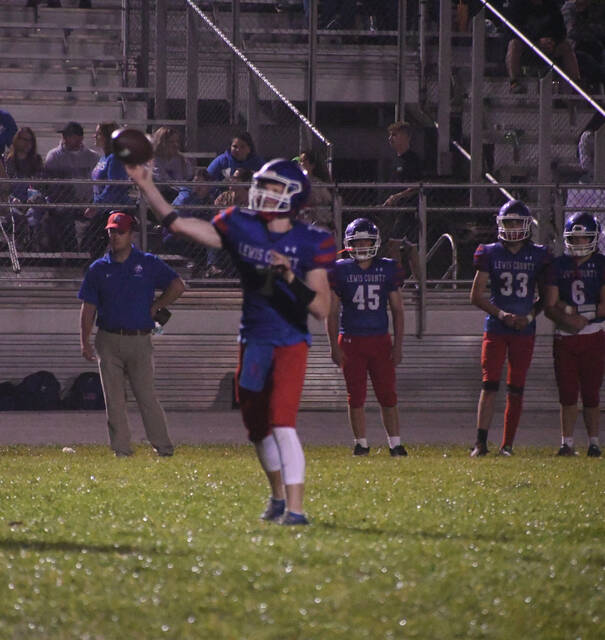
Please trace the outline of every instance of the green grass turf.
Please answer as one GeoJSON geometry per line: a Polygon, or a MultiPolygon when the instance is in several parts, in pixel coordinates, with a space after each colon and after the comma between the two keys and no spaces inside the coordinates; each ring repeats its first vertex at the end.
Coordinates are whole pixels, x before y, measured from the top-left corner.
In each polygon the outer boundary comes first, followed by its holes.
{"type": "Polygon", "coordinates": [[[408,459],[391,459],[384,447],[365,458],[352,458],[349,447],[307,447],[307,511],[313,526],[285,528],[258,520],[267,497],[266,482],[250,447],[179,447],[173,459],[158,459],[142,446],[131,459],[114,459],[106,447],[78,447],[74,455],[55,447],[13,447],[0,449],[0,639],[257,639],[409,638],[598,639],[605,638],[605,461],[581,456],[575,459],[554,459],[555,449],[520,448],[514,458],[468,459],[468,450],[454,447],[411,447],[408,459]]]}

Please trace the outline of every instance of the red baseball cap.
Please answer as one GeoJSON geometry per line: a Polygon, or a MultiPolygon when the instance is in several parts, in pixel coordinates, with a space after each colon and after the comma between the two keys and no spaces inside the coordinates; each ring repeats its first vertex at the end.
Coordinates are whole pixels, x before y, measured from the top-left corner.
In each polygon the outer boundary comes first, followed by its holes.
{"type": "Polygon", "coordinates": [[[108,221],[105,228],[108,229],[114,228],[121,232],[131,231],[134,221],[134,219],[129,214],[121,212],[114,212],[109,215],[108,221]]]}

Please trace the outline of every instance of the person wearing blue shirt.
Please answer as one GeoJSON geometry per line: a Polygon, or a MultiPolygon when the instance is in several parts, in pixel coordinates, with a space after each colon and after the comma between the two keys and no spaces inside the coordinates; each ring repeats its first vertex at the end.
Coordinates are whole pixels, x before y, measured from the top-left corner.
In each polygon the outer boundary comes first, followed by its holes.
{"type": "Polygon", "coordinates": [[[303,511],[305,457],[296,429],[296,419],[304,381],[308,349],[311,339],[307,323],[308,313],[322,320],[329,310],[330,294],[327,272],[335,260],[334,236],[324,230],[301,223],[294,218],[309,199],[310,187],[308,179],[295,163],[279,158],[265,164],[254,176],[249,192],[249,208],[232,207],[221,212],[210,222],[196,218],[180,216],[162,196],[146,166],[127,166],[127,171],[164,227],[209,247],[227,249],[240,274],[243,291],[242,317],[240,327],[240,361],[236,375],[236,387],[244,424],[269,483],[271,495],[262,519],[288,525],[307,525],[308,521],[303,511]]]}
{"type": "Polygon", "coordinates": [[[0,157],[4,152],[6,147],[10,146],[17,131],[17,125],[14,119],[10,113],[1,109],[0,110],[0,157]]]}
{"type": "Polygon", "coordinates": [[[251,136],[248,132],[240,132],[233,137],[229,149],[215,158],[208,167],[208,175],[212,181],[222,181],[231,177],[237,168],[242,168],[249,169],[253,171],[259,170],[263,164],[263,160],[255,153],[255,146],[251,136]]]}
{"type": "Polygon", "coordinates": [[[155,325],[154,318],[158,310],[166,308],[181,295],[185,287],[181,277],[154,254],[140,252],[132,243],[134,219],[126,213],[115,212],[110,215],[106,227],[109,238],[109,252],[88,268],[78,295],[81,300],[80,334],[82,355],[87,360],[94,361],[96,352],[106,405],[110,445],[118,458],[132,455],[131,438],[127,415],[125,383],[128,378],[141,414],[147,438],[159,456],[172,456],[173,446],[168,435],[166,417],[155,394],[151,332],[155,325]],[[96,317],[97,330],[94,350],[90,342],[90,337],[96,317]],[[162,294],[155,299],[156,288],[162,290],[162,294]]]}

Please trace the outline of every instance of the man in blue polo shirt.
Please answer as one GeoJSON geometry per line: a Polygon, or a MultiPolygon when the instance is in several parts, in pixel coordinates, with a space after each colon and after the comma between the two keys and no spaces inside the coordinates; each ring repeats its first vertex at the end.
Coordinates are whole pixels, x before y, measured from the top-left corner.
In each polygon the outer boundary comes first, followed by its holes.
{"type": "Polygon", "coordinates": [[[139,407],[147,437],[159,456],[173,455],[173,446],[168,435],[166,417],[155,394],[151,332],[154,327],[154,317],[159,309],[166,308],[181,295],[186,286],[178,274],[155,255],[142,252],[132,245],[133,218],[126,213],[114,212],[109,217],[106,227],[109,238],[109,252],[90,266],[86,273],[78,295],[82,301],[80,327],[82,356],[91,361],[98,360],[107,411],[110,445],[118,458],[132,455],[131,438],[127,415],[125,384],[127,376],[139,407]],[[94,349],[89,341],[96,315],[97,330],[94,349]],[[162,290],[162,294],[154,299],[156,289],[162,290]]]}

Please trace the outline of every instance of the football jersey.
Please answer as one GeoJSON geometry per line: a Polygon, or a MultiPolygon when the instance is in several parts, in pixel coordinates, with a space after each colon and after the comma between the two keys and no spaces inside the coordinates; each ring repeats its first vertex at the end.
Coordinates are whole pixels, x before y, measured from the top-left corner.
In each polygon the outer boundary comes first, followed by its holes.
{"type": "MultiPolygon", "coordinates": [[[[508,313],[524,316],[531,312],[537,295],[537,280],[545,275],[545,270],[552,261],[552,255],[546,247],[527,241],[516,254],[510,252],[504,243],[499,241],[488,245],[480,244],[474,253],[474,264],[477,270],[489,273],[490,283],[490,301],[500,309],[508,313]]],[[[535,330],[535,320],[521,331],[509,328],[495,316],[487,315],[484,324],[484,331],[492,333],[523,335],[533,334],[535,330]]]]}
{"type": "Polygon", "coordinates": [[[243,291],[243,299],[240,338],[243,342],[253,341],[260,344],[283,346],[305,341],[310,344],[311,340],[307,325],[308,310],[299,303],[290,291],[284,280],[271,271],[271,250],[288,256],[293,273],[304,282],[307,272],[319,268],[330,269],[337,255],[333,236],[321,228],[310,226],[294,220],[291,229],[284,233],[272,233],[257,212],[232,206],[213,217],[212,223],[222,239],[223,246],[230,254],[240,274],[243,291]]]}
{"type": "Polygon", "coordinates": [[[350,335],[362,336],[381,335],[388,332],[388,319],[387,308],[389,293],[401,287],[404,280],[403,270],[399,262],[386,258],[374,258],[370,266],[364,271],[354,258],[338,260],[329,275],[330,285],[342,303],[340,318],[340,333],[350,335]]]}
{"type": "MultiPolygon", "coordinates": [[[[583,306],[588,306],[590,310],[583,313],[591,322],[577,333],[582,334],[593,333],[602,329],[602,320],[592,322],[595,318],[595,311],[594,306],[600,303],[601,288],[605,283],[605,256],[597,252],[582,264],[578,265],[574,256],[562,255],[554,260],[547,273],[547,284],[559,287],[559,298],[568,305],[574,306],[581,314],[583,306]]],[[[557,328],[555,333],[568,334],[564,330],[557,328]]]]}

